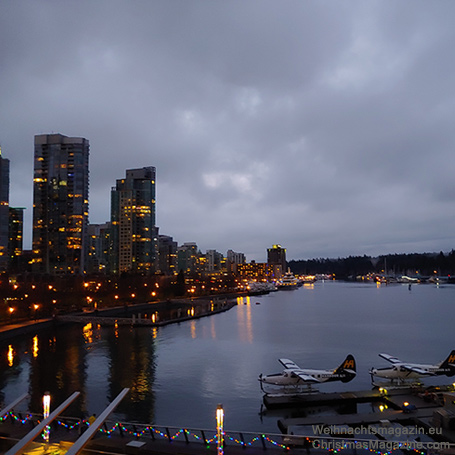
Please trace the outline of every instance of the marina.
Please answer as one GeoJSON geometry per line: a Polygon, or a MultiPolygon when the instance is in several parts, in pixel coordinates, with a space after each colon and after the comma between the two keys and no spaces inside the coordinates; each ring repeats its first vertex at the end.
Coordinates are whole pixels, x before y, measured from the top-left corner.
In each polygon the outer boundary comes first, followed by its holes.
{"type": "MultiPolygon", "coordinates": [[[[131,422],[138,427],[153,426],[162,429],[214,429],[214,411],[219,403],[224,405],[226,431],[239,440],[238,433],[256,435],[263,434],[280,436],[282,431],[304,431],[309,422],[332,421],[342,425],[348,414],[351,422],[377,411],[383,401],[377,389],[372,386],[369,370],[388,364],[377,355],[386,351],[406,360],[431,364],[444,359],[453,347],[451,316],[455,294],[453,286],[415,285],[410,292],[407,286],[327,282],[317,282],[290,292],[275,292],[267,295],[239,298],[231,309],[206,317],[186,320],[162,326],[113,326],[85,322],[31,332],[18,338],[6,339],[0,344],[1,362],[0,388],[1,400],[7,404],[26,392],[30,396],[15,411],[16,415],[41,412],[40,404],[43,391],[50,390],[54,404],[61,403],[75,391],[81,391],[81,399],[72,404],[66,415],[82,421],[93,413],[99,414],[124,385],[131,390],[111,415],[112,423],[131,422]],[[265,398],[258,380],[259,375],[276,372],[278,358],[289,357],[303,367],[321,368],[336,367],[347,353],[352,352],[356,359],[357,375],[350,383],[334,382],[319,385],[305,399],[286,396],[286,401],[272,395],[265,398]]],[[[415,413],[405,413],[389,405],[382,415],[393,423],[392,414],[414,417],[423,412],[428,413],[433,405],[426,403],[415,413]]],[[[423,379],[426,387],[448,386],[453,380],[444,376],[423,379]]],[[[281,443],[282,439],[275,437],[273,441],[281,443]]],[[[421,419],[433,419],[432,415],[421,419]]]]}

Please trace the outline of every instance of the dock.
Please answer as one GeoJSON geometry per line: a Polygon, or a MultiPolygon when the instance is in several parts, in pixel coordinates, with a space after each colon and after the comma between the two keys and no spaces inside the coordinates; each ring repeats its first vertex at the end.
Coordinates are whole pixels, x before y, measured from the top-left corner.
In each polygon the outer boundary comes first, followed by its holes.
{"type": "Polygon", "coordinates": [[[282,394],[268,394],[264,395],[263,400],[264,405],[269,409],[274,409],[296,407],[310,406],[333,405],[355,403],[362,403],[366,402],[379,401],[383,399],[383,395],[377,390],[372,390],[370,391],[362,391],[338,393],[322,393],[316,392],[297,394],[290,394],[286,393],[282,394]]]}
{"type": "Polygon", "coordinates": [[[337,393],[321,393],[315,392],[299,394],[266,394],[263,398],[264,405],[269,409],[297,409],[303,413],[301,417],[282,418],[278,420],[278,427],[283,434],[291,435],[312,436],[312,429],[319,427],[348,428],[371,427],[387,425],[402,427],[411,426],[427,430],[434,435],[437,427],[440,440],[455,444],[455,387],[451,385],[435,387],[401,387],[337,393]],[[372,403],[372,412],[357,412],[357,406],[361,403],[372,403]],[[309,412],[316,407],[333,408],[333,414],[309,412]]]}
{"type": "MultiPolygon", "coordinates": [[[[224,429],[224,449],[231,455],[259,455],[265,453],[272,455],[287,453],[298,455],[323,452],[321,444],[337,446],[341,443],[346,444],[370,444],[370,448],[379,447],[378,453],[391,453],[387,446],[382,449],[381,443],[413,444],[418,442],[430,446],[436,441],[446,444],[444,450],[431,452],[435,454],[447,455],[455,453],[455,386],[442,386],[429,389],[418,389],[414,387],[404,387],[387,390],[371,390],[335,393],[320,393],[315,391],[302,395],[266,395],[263,400],[273,409],[283,409],[287,406],[302,412],[302,417],[281,418],[277,421],[279,432],[275,434],[251,433],[224,429]],[[308,409],[316,407],[342,409],[341,413],[311,413],[308,409]],[[407,436],[404,432],[408,427],[422,430],[418,437],[407,436]],[[357,404],[374,402],[370,412],[365,412],[363,404],[361,412],[357,412],[357,404]],[[383,437],[375,431],[392,430],[383,437]],[[353,436],[353,431],[364,429],[365,433],[353,436]],[[381,402],[381,411],[376,409],[381,402]]],[[[118,422],[107,420],[109,408],[91,425],[96,426],[91,428],[87,421],[69,417],[60,417],[50,424],[50,440],[47,447],[54,455],[68,453],[81,454],[79,446],[85,445],[84,453],[103,454],[132,454],[139,453],[154,455],[176,454],[181,455],[219,454],[216,439],[216,430],[167,427],[149,424],[118,422]]],[[[0,452],[13,451],[21,439],[31,439],[30,435],[40,422],[45,425],[40,415],[17,414],[11,409],[25,397],[21,397],[2,410],[3,417],[0,421],[0,452]]],[[[354,455],[369,452],[345,446],[345,453],[354,455]]],[[[35,441],[30,449],[30,455],[44,445],[42,441],[35,441]]]]}

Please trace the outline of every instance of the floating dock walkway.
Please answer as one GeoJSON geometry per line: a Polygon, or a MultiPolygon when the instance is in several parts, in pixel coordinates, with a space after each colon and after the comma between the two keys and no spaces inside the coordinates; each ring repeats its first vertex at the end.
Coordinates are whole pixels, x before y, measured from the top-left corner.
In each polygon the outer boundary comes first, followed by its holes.
{"type": "Polygon", "coordinates": [[[266,394],[263,398],[264,405],[269,409],[298,409],[302,411],[303,416],[278,419],[278,427],[283,434],[297,434],[306,432],[314,426],[320,425],[337,427],[344,426],[355,427],[379,424],[406,425],[411,424],[423,428],[438,427],[445,441],[455,443],[455,413],[453,407],[455,401],[454,385],[425,388],[421,387],[399,387],[387,389],[376,389],[365,391],[358,391],[339,393],[319,393],[315,391],[301,394],[266,394]],[[322,407],[326,409],[332,407],[342,413],[330,415],[313,412],[316,407],[322,407]],[[357,405],[361,403],[372,403],[372,412],[357,412],[357,405]],[[448,420],[442,425],[439,416],[446,416],[448,420]],[[443,400],[448,397],[452,397],[449,404],[443,400]]]}
{"type": "Polygon", "coordinates": [[[364,391],[337,393],[325,393],[313,392],[298,394],[285,393],[281,394],[266,394],[263,398],[264,405],[269,409],[274,409],[294,407],[332,405],[354,403],[360,403],[376,401],[380,401],[383,399],[384,395],[379,392],[379,390],[373,390],[371,391],[364,391]]]}

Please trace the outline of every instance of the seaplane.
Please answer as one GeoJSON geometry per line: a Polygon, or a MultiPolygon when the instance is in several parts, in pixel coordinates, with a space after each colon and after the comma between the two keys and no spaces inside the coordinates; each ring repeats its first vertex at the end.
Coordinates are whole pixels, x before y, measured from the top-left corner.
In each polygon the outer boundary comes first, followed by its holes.
{"type": "Polygon", "coordinates": [[[455,375],[455,350],[452,350],[446,359],[438,364],[432,365],[410,363],[404,362],[393,356],[383,353],[378,355],[393,364],[391,367],[381,368],[371,368],[370,374],[374,385],[374,376],[378,377],[388,379],[393,383],[395,381],[399,385],[404,383],[408,380],[412,380],[427,376],[436,376],[440,375],[453,376],[455,375]]]}
{"type": "Polygon", "coordinates": [[[282,358],[278,360],[285,368],[282,373],[266,375],[261,374],[258,378],[261,384],[261,388],[264,392],[268,392],[264,387],[271,386],[273,388],[287,392],[299,392],[312,391],[311,385],[334,381],[349,382],[356,376],[356,364],[353,356],[349,354],[339,367],[333,370],[326,370],[304,369],[301,368],[291,360],[282,358]]]}

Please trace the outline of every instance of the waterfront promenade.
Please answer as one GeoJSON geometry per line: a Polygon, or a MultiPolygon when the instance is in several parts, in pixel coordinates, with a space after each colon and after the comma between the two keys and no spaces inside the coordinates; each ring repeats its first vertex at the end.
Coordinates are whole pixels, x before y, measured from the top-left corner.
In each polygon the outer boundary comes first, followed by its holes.
{"type": "Polygon", "coordinates": [[[38,330],[46,329],[52,327],[55,321],[51,318],[45,318],[41,319],[14,322],[7,324],[0,325],[0,341],[8,340],[15,337],[24,335],[28,333],[35,332],[38,330]]]}
{"type": "MultiPolygon", "coordinates": [[[[216,430],[187,429],[136,424],[130,424],[107,421],[105,425],[99,430],[81,453],[112,454],[158,454],[197,455],[205,453],[209,455],[218,453],[216,430]]],[[[285,452],[299,454],[308,452],[301,447],[289,447],[283,443],[283,435],[275,434],[271,435],[231,431],[225,431],[224,436],[223,453],[235,455],[241,453],[247,455],[269,454],[276,455],[285,452]]],[[[41,436],[37,437],[24,454],[51,453],[55,455],[65,454],[89,427],[85,421],[62,417],[51,424],[49,444],[44,444],[41,436]]],[[[30,416],[17,415],[12,412],[0,422],[0,453],[4,453],[10,449],[42,420],[42,416],[30,416]]]]}
{"type": "Polygon", "coordinates": [[[9,339],[39,330],[51,328],[54,324],[71,323],[83,323],[94,322],[104,325],[127,325],[156,327],[212,315],[231,309],[236,303],[233,296],[215,296],[211,298],[189,299],[178,299],[166,301],[153,302],[99,309],[94,311],[63,314],[50,318],[14,321],[0,325],[0,341],[9,339]],[[149,317],[140,316],[148,313],[149,317]],[[155,314],[153,320],[151,313],[155,314]]]}

